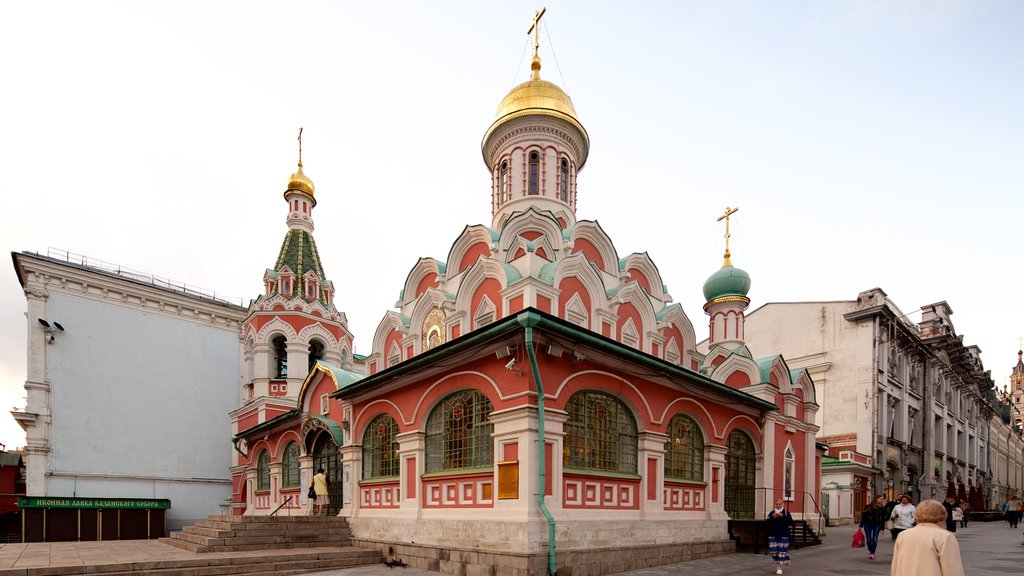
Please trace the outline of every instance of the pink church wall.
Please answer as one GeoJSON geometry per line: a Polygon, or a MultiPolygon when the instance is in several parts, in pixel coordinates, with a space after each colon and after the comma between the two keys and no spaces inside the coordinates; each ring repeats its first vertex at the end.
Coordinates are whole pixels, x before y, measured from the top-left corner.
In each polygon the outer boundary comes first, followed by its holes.
{"type": "Polygon", "coordinates": [[[477,261],[478,258],[483,257],[485,258],[490,256],[490,250],[486,243],[482,242],[479,242],[472,245],[466,252],[458,264],[458,268],[455,272],[456,274],[463,271],[477,261]]]}
{"type": "Polygon", "coordinates": [[[599,252],[593,244],[588,239],[579,238],[574,241],[573,253],[582,252],[587,259],[593,262],[601,269],[607,271],[605,264],[599,252]]]}

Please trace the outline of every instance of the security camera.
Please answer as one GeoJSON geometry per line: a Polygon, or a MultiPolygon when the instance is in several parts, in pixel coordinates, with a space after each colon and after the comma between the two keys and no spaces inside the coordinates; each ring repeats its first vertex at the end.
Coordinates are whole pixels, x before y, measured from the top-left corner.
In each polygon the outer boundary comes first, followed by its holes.
{"type": "Polygon", "coordinates": [[[505,366],[506,370],[511,370],[515,367],[517,360],[513,357],[505,366]]]}

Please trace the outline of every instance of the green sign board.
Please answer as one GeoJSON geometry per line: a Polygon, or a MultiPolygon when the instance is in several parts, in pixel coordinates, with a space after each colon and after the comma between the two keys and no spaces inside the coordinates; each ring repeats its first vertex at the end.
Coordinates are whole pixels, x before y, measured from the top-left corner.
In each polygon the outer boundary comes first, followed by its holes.
{"type": "Polygon", "coordinates": [[[97,498],[44,497],[18,497],[18,504],[20,508],[72,508],[95,509],[171,509],[171,503],[169,499],[97,498]]]}

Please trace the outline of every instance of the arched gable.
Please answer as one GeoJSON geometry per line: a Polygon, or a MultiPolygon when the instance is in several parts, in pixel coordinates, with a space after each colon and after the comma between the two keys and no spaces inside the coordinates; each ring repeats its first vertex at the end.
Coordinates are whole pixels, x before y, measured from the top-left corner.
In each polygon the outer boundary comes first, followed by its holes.
{"type": "Polygon", "coordinates": [[[556,254],[556,250],[551,241],[549,236],[539,233],[528,235],[536,237],[532,239],[523,235],[519,236],[510,244],[509,248],[505,253],[505,261],[510,262],[530,252],[534,253],[548,260],[554,260],[554,254],[556,254]]]}
{"type": "Polygon", "coordinates": [[[621,303],[617,309],[619,337],[621,342],[621,329],[625,327],[629,319],[633,319],[639,338],[638,350],[649,352],[651,348],[648,333],[655,330],[657,322],[654,310],[649,298],[637,282],[631,282],[620,289],[616,296],[621,303]]]}
{"type": "Polygon", "coordinates": [[[635,281],[649,294],[660,300],[666,300],[666,294],[660,272],[646,251],[642,253],[633,253],[625,259],[623,268],[627,275],[627,281],[635,281]]]}
{"type": "Polygon", "coordinates": [[[790,378],[790,371],[785,361],[781,355],[772,357],[766,371],[762,368],[762,375],[763,381],[766,381],[777,387],[781,393],[787,394],[792,392],[792,384],[790,378]]]}
{"type": "Polygon", "coordinates": [[[297,405],[302,413],[309,414],[320,414],[319,397],[316,393],[316,390],[320,389],[323,383],[328,382],[327,386],[332,392],[338,389],[338,384],[334,374],[326,367],[322,364],[318,362],[313,367],[301,385],[297,399],[297,405]],[[313,403],[313,396],[317,396],[316,404],[313,403]]]}
{"type": "MultiPolygon", "coordinates": [[[[520,246],[523,241],[532,242],[537,245],[546,247],[549,251],[548,259],[556,260],[556,255],[563,245],[561,225],[550,212],[539,212],[531,207],[524,211],[513,213],[509,220],[503,226],[498,242],[498,248],[503,253],[507,251],[515,254],[515,248],[520,246]],[[546,239],[545,243],[542,238],[546,239]]],[[[513,259],[506,255],[507,260],[513,259]]]]}
{"type": "MultiPolygon", "coordinates": [[[[422,334],[423,327],[428,315],[432,310],[450,308],[451,304],[451,299],[444,293],[437,289],[431,288],[422,297],[417,300],[409,317],[409,329],[410,333],[422,334]]],[[[422,352],[423,346],[422,339],[418,338],[414,348],[415,355],[422,352]]]]}
{"type": "MultiPolygon", "coordinates": [[[[371,353],[375,352],[380,354],[382,359],[386,359],[386,346],[390,335],[396,332],[404,333],[406,326],[402,316],[395,312],[391,311],[387,311],[378,326],[373,339],[371,353]]],[[[379,364],[382,368],[384,364],[379,364]]]]}
{"type": "Polygon", "coordinates": [[[694,327],[680,305],[674,304],[668,307],[661,316],[662,335],[667,348],[670,342],[678,338],[680,364],[689,367],[688,359],[690,354],[696,347],[696,341],[694,327]]]}
{"type": "Polygon", "coordinates": [[[491,253],[491,246],[494,241],[491,230],[483,225],[474,225],[465,227],[450,249],[447,260],[448,264],[445,271],[440,273],[447,278],[454,277],[470,266],[480,257],[489,257],[491,253]]]}
{"type": "Polygon", "coordinates": [[[573,253],[583,252],[587,259],[594,261],[597,266],[607,273],[618,276],[618,255],[611,240],[596,221],[578,221],[572,231],[573,253]]]}
{"type": "Polygon", "coordinates": [[[559,261],[552,280],[552,285],[560,289],[559,306],[559,317],[565,318],[565,305],[572,294],[579,293],[587,307],[588,317],[593,318],[597,311],[598,307],[606,301],[606,289],[598,268],[582,254],[576,253],[559,261]]]}
{"type": "Polygon", "coordinates": [[[437,286],[441,274],[443,274],[445,268],[444,264],[432,258],[420,258],[407,275],[402,294],[402,300],[406,302],[412,301],[424,292],[429,288],[437,286]]]}
{"type": "MultiPolygon", "coordinates": [[[[731,354],[726,357],[723,361],[713,367],[711,371],[708,375],[713,379],[724,384],[729,385],[729,381],[733,374],[738,372],[745,375],[749,384],[754,384],[761,383],[761,375],[757,365],[754,361],[741,355],[731,354]]],[[[732,383],[738,382],[734,377],[732,383]]]]}
{"type": "Polygon", "coordinates": [[[492,258],[479,259],[467,272],[459,287],[455,297],[455,311],[465,313],[468,317],[472,318],[483,294],[487,293],[496,308],[495,320],[500,319],[503,312],[501,305],[501,290],[509,285],[508,272],[504,264],[492,258]],[[492,280],[491,286],[485,286],[486,280],[492,280]],[[482,293],[480,288],[484,288],[482,293]]]}
{"type": "Polygon", "coordinates": [[[794,391],[802,391],[803,402],[809,402],[813,404],[817,404],[816,399],[816,392],[814,384],[809,372],[805,367],[791,371],[791,381],[793,385],[794,391]]]}

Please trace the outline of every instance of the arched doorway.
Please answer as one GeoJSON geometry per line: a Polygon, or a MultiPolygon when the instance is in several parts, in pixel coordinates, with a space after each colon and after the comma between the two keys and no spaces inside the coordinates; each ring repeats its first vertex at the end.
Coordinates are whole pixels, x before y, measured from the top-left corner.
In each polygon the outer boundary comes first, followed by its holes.
{"type": "Polygon", "coordinates": [[[327,515],[336,515],[341,510],[343,502],[343,481],[342,460],[338,448],[330,434],[326,432],[321,432],[315,438],[311,452],[313,459],[313,473],[322,468],[325,472],[329,483],[330,504],[328,508],[327,515]]]}
{"type": "Polygon", "coordinates": [[[753,443],[747,434],[739,430],[735,430],[729,434],[726,458],[725,492],[724,509],[731,519],[753,519],[755,504],[756,454],[753,443]]]}

